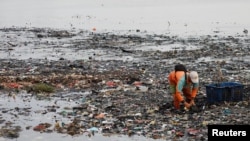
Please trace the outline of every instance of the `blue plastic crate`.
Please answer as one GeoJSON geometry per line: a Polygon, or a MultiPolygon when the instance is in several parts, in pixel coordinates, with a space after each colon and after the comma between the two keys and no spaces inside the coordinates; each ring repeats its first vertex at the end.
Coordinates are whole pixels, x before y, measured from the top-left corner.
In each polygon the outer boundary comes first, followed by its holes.
{"type": "Polygon", "coordinates": [[[243,93],[244,85],[241,84],[236,82],[224,82],[222,83],[212,84],[206,85],[206,89],[207,101],[209,104],[219,103],[225,101],[231,101],[235,102],[243,100],[243,93]]]}

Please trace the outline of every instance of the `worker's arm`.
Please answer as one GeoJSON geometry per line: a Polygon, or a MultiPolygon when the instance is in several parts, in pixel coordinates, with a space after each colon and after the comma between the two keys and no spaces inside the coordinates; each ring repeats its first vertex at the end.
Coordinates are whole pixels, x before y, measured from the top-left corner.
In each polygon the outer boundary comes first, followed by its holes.
{"type": "Polygon", "coordinates": [[[192,93],[191,97],[194,99],[196,96],[198,92],[199,86],[199,84],[197,83],[193,83],[192,93]]]}

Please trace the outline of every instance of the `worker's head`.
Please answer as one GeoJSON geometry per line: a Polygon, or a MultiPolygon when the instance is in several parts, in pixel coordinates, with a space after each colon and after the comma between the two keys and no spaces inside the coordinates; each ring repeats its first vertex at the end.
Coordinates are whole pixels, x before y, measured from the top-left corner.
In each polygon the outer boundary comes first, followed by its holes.
{"type": "Polygon", "coordinates": [[[180,64],[175,65],[175,69],[174,67],[175,71],[182,71],[187,72],[187,70],[185,66],[186,65],[180,64]]]}
{"type": "Polygon", "coordinates": [[[192,82],[194,83],[198,83],[199,81],[198,73],[195,71],[191,71],[189,75],[192,82]]]}

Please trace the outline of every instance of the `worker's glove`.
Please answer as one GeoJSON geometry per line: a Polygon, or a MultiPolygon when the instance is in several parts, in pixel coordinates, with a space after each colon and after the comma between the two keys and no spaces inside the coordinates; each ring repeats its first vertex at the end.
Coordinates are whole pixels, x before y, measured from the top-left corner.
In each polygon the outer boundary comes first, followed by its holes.
{"type": "Polygon", "coordinates": [[[195,103],[193,98],[190,102],[191,107],[192,106],[195,106],[195,103]]]}
{"type": "Polygon", "coordinates": [[[191,105],[192,104],[185,102],[187,101],[182,101],[180,105],[181,110],[189,111],[188,110],[190,109],[191,105]]]}
{"type": "Polygon", "coordinates": [[[185,110],[189,110],[192,105],[190,103],[184,102],[185,107],[184,108],[185,110]]]}

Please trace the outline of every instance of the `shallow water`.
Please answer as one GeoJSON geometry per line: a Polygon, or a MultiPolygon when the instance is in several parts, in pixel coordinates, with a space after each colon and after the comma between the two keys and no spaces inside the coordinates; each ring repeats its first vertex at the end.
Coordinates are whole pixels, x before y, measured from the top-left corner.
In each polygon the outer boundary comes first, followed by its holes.
{"type": "Polygon", "coordinates": [[[1,0],[0,9],[0,27],[20,26],[23,27],[45,27],[71,29],[74,28],[86,30],[91,30],[95,28],[97,32],[102,31],[106,31],[110,32],[115,31],[123,31],[140,29],[142,31],[157,33],[188,35],[206,35],[219,31],[223,34],[241,34],[244,28],[249,29],[250,21],[247,17],[250,12],[250,2],[247,0],[219,0],[205,0],[201,1],[197,0],[178,0],[174,1],[170,0],[136,0],[138,1],[130,0],[107,0],[103,1],[97,0],[74,0],[70,1],[64,0],[21,0],[1,0]]]}
{"type": "MultiPolygon", "coordinates": [[[[33,126],[34,127],[40,123],[55,123],[55,120],[59,120],[61,124],[61,122],[68,123],[72,121],[70,116],[64,117],[59,115],[60,112],[64,111],[68,112],[63,108],[67,107],[71,107],[75,106],[81,102],[81,97],[80,99],[68,100],[72,95],[84,97],[89,92],[80,92],[74,93],[64,94],[64,99],[56,97],[53,98],[40,100],[31,96],[31,95],[24,92],[16,95],[16,99],[7,96],[7,94],[2,93],[0,96],[0,108],[9,111],[5,114],[2,114],[2,118],[7,121],[5,122],[10,121],[14,123],[13,126],[18,125],[22,127],[22,132],[21,130],[20,135],[17,139],[19,141],[28,141],[26,140],[35,141],[40,141],[44,140],[51,141],[73,140],[77,141],[88,140],[103,141],[101,140],[121,141],[125,141],[129,140],[133,141],[140,140],[145,140],[149,141],[154,139],[139,136],[135,136],[129,137],[125,135],[104,136],[101,134],[96,133],[95,136],[88,137],[87,134],[80,135],[76,136],[72,136],[65,134],[55,133],[57,132],[49,133],[41,133],[33,130],[33,126]],[[47,110],[46,106],[54,106],[58,106],[55,112],[49,112],[43,115],[42,113],[47,110]],[[25,109],[29,109],[29,113],[25,112],[25,109]],[[27,127],[32,127],[29,129],[24,129],[27,127]],[[15,110],[18,107],[20,111],[15,110]],[[57,100],[56,105],[54,104],[57,100]]],[[[11,139],[5,138],[0,137],[0,141],[14,140],[16,139],[11,139]]],[[[53,126],[49,129],[53,129],[54,125],[53,126]]]]}
{"type": "Polygon", "coordinates": [[[161,45],[159,46],[144,46],[136,48],[136,50],[151,51],[159,51],[164,52],[169,51],[188,50],[194,50],[199,49],[199,46],[190,45],[186,45],[180,44],[176,43],[178,44],[161,45]]]}

